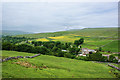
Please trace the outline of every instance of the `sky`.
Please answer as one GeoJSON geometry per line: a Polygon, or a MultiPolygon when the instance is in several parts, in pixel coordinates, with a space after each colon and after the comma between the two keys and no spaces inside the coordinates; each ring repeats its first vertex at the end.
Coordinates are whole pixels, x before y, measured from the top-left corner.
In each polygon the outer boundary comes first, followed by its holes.
{"type": "Polygon", "coordinates": [[[17,30],[22,31],[39,33],[44,32],[52,32],[68,30],[73,29],[93,28],[102,27],[117,27],[118,25],[118,3],[116,2],[4,2],[2,5],[2,29],[5,30],[17,30]]]}

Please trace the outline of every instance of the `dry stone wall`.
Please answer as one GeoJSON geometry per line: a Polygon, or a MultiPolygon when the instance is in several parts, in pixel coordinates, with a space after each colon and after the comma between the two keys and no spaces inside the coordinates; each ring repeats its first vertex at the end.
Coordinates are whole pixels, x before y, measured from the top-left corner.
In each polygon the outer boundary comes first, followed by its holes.
{"type": "Polygon", "coordinates": [[[36,54],[38,55],[30,56],[24,56],[26,57],[21,56],[13,57],[9,57],[4,59],[0,59],[0,62],[8,61],[8,60],[21,58],[33,58],[39,56],[41,54],[36,54]]]}

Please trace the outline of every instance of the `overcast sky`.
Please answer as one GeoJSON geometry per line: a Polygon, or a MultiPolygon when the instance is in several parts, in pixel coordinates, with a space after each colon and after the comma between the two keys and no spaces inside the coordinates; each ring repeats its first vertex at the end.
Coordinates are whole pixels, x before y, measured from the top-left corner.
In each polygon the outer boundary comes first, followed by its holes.
{"type": "Polygon", "coordinates": [[[20,3],[11,2],[7,3],[3,3],[2,10],[2,20],[3,30],[17,30],[31,32],[50,32],[66,30],[71,29],[92,28],[90,27],[117,27],[118,25],[118,3],[116,2],[98,2],[100,3],[94,2],[75,2],[77,3],[69,2],[48,2],[41,2],[37,3],[33,2],[26,2],[20,3]]]}

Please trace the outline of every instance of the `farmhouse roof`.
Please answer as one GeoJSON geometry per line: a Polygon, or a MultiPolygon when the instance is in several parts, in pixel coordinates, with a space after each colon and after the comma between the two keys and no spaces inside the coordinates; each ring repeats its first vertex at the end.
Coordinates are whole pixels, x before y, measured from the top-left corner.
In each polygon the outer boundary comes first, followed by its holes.
{"type": "Polygon", "coordinates": [[[91,52],[96,51],[94,49],[82,48],[83,51],[90,51],[88,52],[93,51],[91,52]]]}

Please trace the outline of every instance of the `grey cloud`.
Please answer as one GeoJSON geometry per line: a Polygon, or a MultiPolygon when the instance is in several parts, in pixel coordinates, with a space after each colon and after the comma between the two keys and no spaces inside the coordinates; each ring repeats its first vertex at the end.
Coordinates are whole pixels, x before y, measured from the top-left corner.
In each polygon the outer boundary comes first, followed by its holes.
{"type": "Polygon", "coordinates": [[[61,3],[48,3],[42,2],[44,3],[3,3],[3,12],[2,10],[3,16],[3,22],[2,20],[3,25],[3,29],[14,30],[18,30],[34,32],[38,32],[53,31],[65,30],[67,25],[68,27],[69,25],[70,29],[80,29],[84,27],[96,27],[101,26],[99,27],[108,26],[113,27],[118,25],[117,22],[117,6],[118,8],[117,3],[110,2],[108,3],[97,3],[93,2],[85,3],[73,3],[67,2],[61,3]]]}

